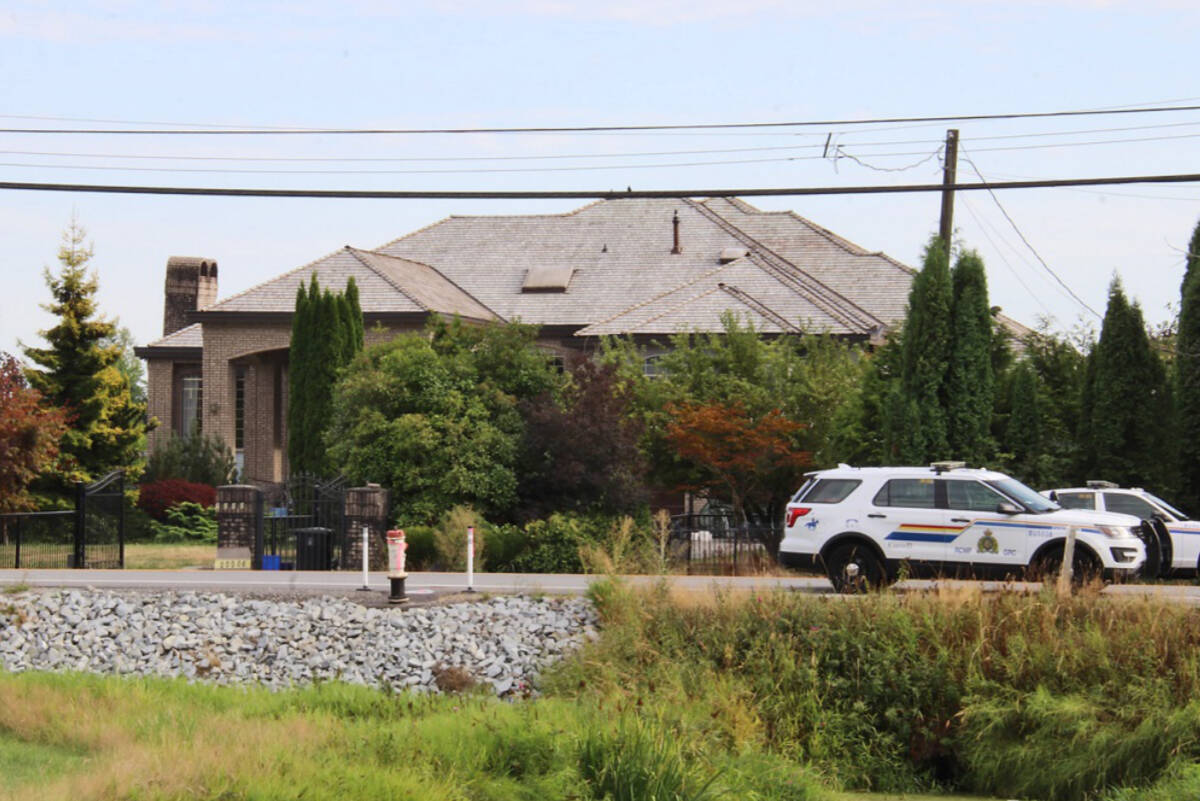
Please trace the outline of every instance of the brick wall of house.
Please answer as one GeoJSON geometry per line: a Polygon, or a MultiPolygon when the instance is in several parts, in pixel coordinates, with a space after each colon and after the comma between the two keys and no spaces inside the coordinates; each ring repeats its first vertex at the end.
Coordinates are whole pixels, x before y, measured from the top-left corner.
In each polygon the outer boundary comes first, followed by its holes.
{"type": "Polygon", "coordinates": [[[157,419],[157,427],[149,433],[147,445],[150,453],[163,445],[171,437],[173,421],[172,413],[173,373],[173,361],[165,359],[147,359],[147,389],[148,413],[151,418],[157,419]]]}

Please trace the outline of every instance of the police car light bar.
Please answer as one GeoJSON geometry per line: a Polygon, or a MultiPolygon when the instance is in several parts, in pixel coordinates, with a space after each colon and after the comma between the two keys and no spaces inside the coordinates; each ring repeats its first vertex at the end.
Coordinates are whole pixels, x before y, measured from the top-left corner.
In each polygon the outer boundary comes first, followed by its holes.
{"type": "Polygon", "coordinates": [[[968,465],[965,461],[941,461],[931,463],[930,467],[938,474],[952,470],[964,468],[968,465]]]}

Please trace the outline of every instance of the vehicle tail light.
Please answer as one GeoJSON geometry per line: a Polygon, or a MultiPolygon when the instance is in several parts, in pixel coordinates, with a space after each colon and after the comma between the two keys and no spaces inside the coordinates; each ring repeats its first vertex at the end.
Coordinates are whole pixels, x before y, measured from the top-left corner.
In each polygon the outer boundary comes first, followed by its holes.
{"type": "Polygon", "coordinates": [[[806,515],[811,511],[811,507],[790,507],[787,509],[786,520],[786,526],[790,527],[794,525],[797,519],[806,515]]]}

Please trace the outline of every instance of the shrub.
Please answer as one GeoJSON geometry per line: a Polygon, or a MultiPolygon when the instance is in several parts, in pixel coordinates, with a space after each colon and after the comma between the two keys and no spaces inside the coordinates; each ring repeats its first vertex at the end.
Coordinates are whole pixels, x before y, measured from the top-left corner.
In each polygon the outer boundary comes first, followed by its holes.
{"type": "Polygon", "coordinates": [[[437,555],[434,539],[434,528],[427,526],[410,526],[405,528],[407,548],[406,555],[406,570],[428,570],[434,567],[437,559],[437,555]]]}
{"type": "Polygon", "coordinates": [[[215,515],[215,509],[186,501],[168,508],[165,513],[167,524],[152,521],[150,527],[153,533],[154,541],[166,543],[187,542],[217,543],[218,527],[215,515]]]}
{"type": "Polygon", "coordinates": [[[454,571],[463,571],[466,567],[466,537],[468,527],[475,527],[475,568],[482,569],[487,538],[486,531],[488,524],[472,507],[459,505],[446,512],[433,530],[434,547],[439,565],[445,570],[454,571]]]}
{"type": "Polygon", "coordinates": [[[157,521],[166,520],[167,510],[180,503],[189,502],[204,507],[212,507],[216,501],[216,491],[213,486],[176,479],[168,479],[142,485],[138,502],[139,507],[157,521]]]}
{"type": "Polygon", "coordinates": [[[584,568],[581,558],[581,547],[599,542],[611,523],[607,518],[573,514],[552,514],[548,519],[528,522],[524,528],[524,547],[505,567],[508,571],[527,573],[582,573],[584,568]]]}
{"type": "Polygon", "coordinates": [[[165,444],[151,453],[143,479],[147,484],[169,479],[176,479],[194,483],[218,486],[231,483],[236,480],[236,460],[228,446],[219,437],[204,435],[198,431],[184,437],[173,436],[165,444]]]}

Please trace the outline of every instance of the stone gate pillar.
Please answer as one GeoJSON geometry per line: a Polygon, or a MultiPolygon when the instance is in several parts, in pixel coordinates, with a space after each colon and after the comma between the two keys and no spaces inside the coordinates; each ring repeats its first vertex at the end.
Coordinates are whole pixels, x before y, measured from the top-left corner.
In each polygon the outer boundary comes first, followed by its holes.
{"type": "Polygon", "coordinates": [[[369,534],[369,546],[368,555],[369,569],[375,571],[387,569],[386,532],[388,528],[389,492],[375,484],[369,486],[348,489],[345,493],[344,522],[345,548],[344,557],[341,561],[341,568],[347,570],[361,570],[362,560],[362,527],[367,526],[369,534]]]}
{"type": "Polygon", "coordinates": [[[248,569],[252,567],[259,567],[263,508],[262,491],[257,487],[249,485],[225,485],[217,488],[216,514],[218,526],[218,542],[215,569],[248,569]]]}

